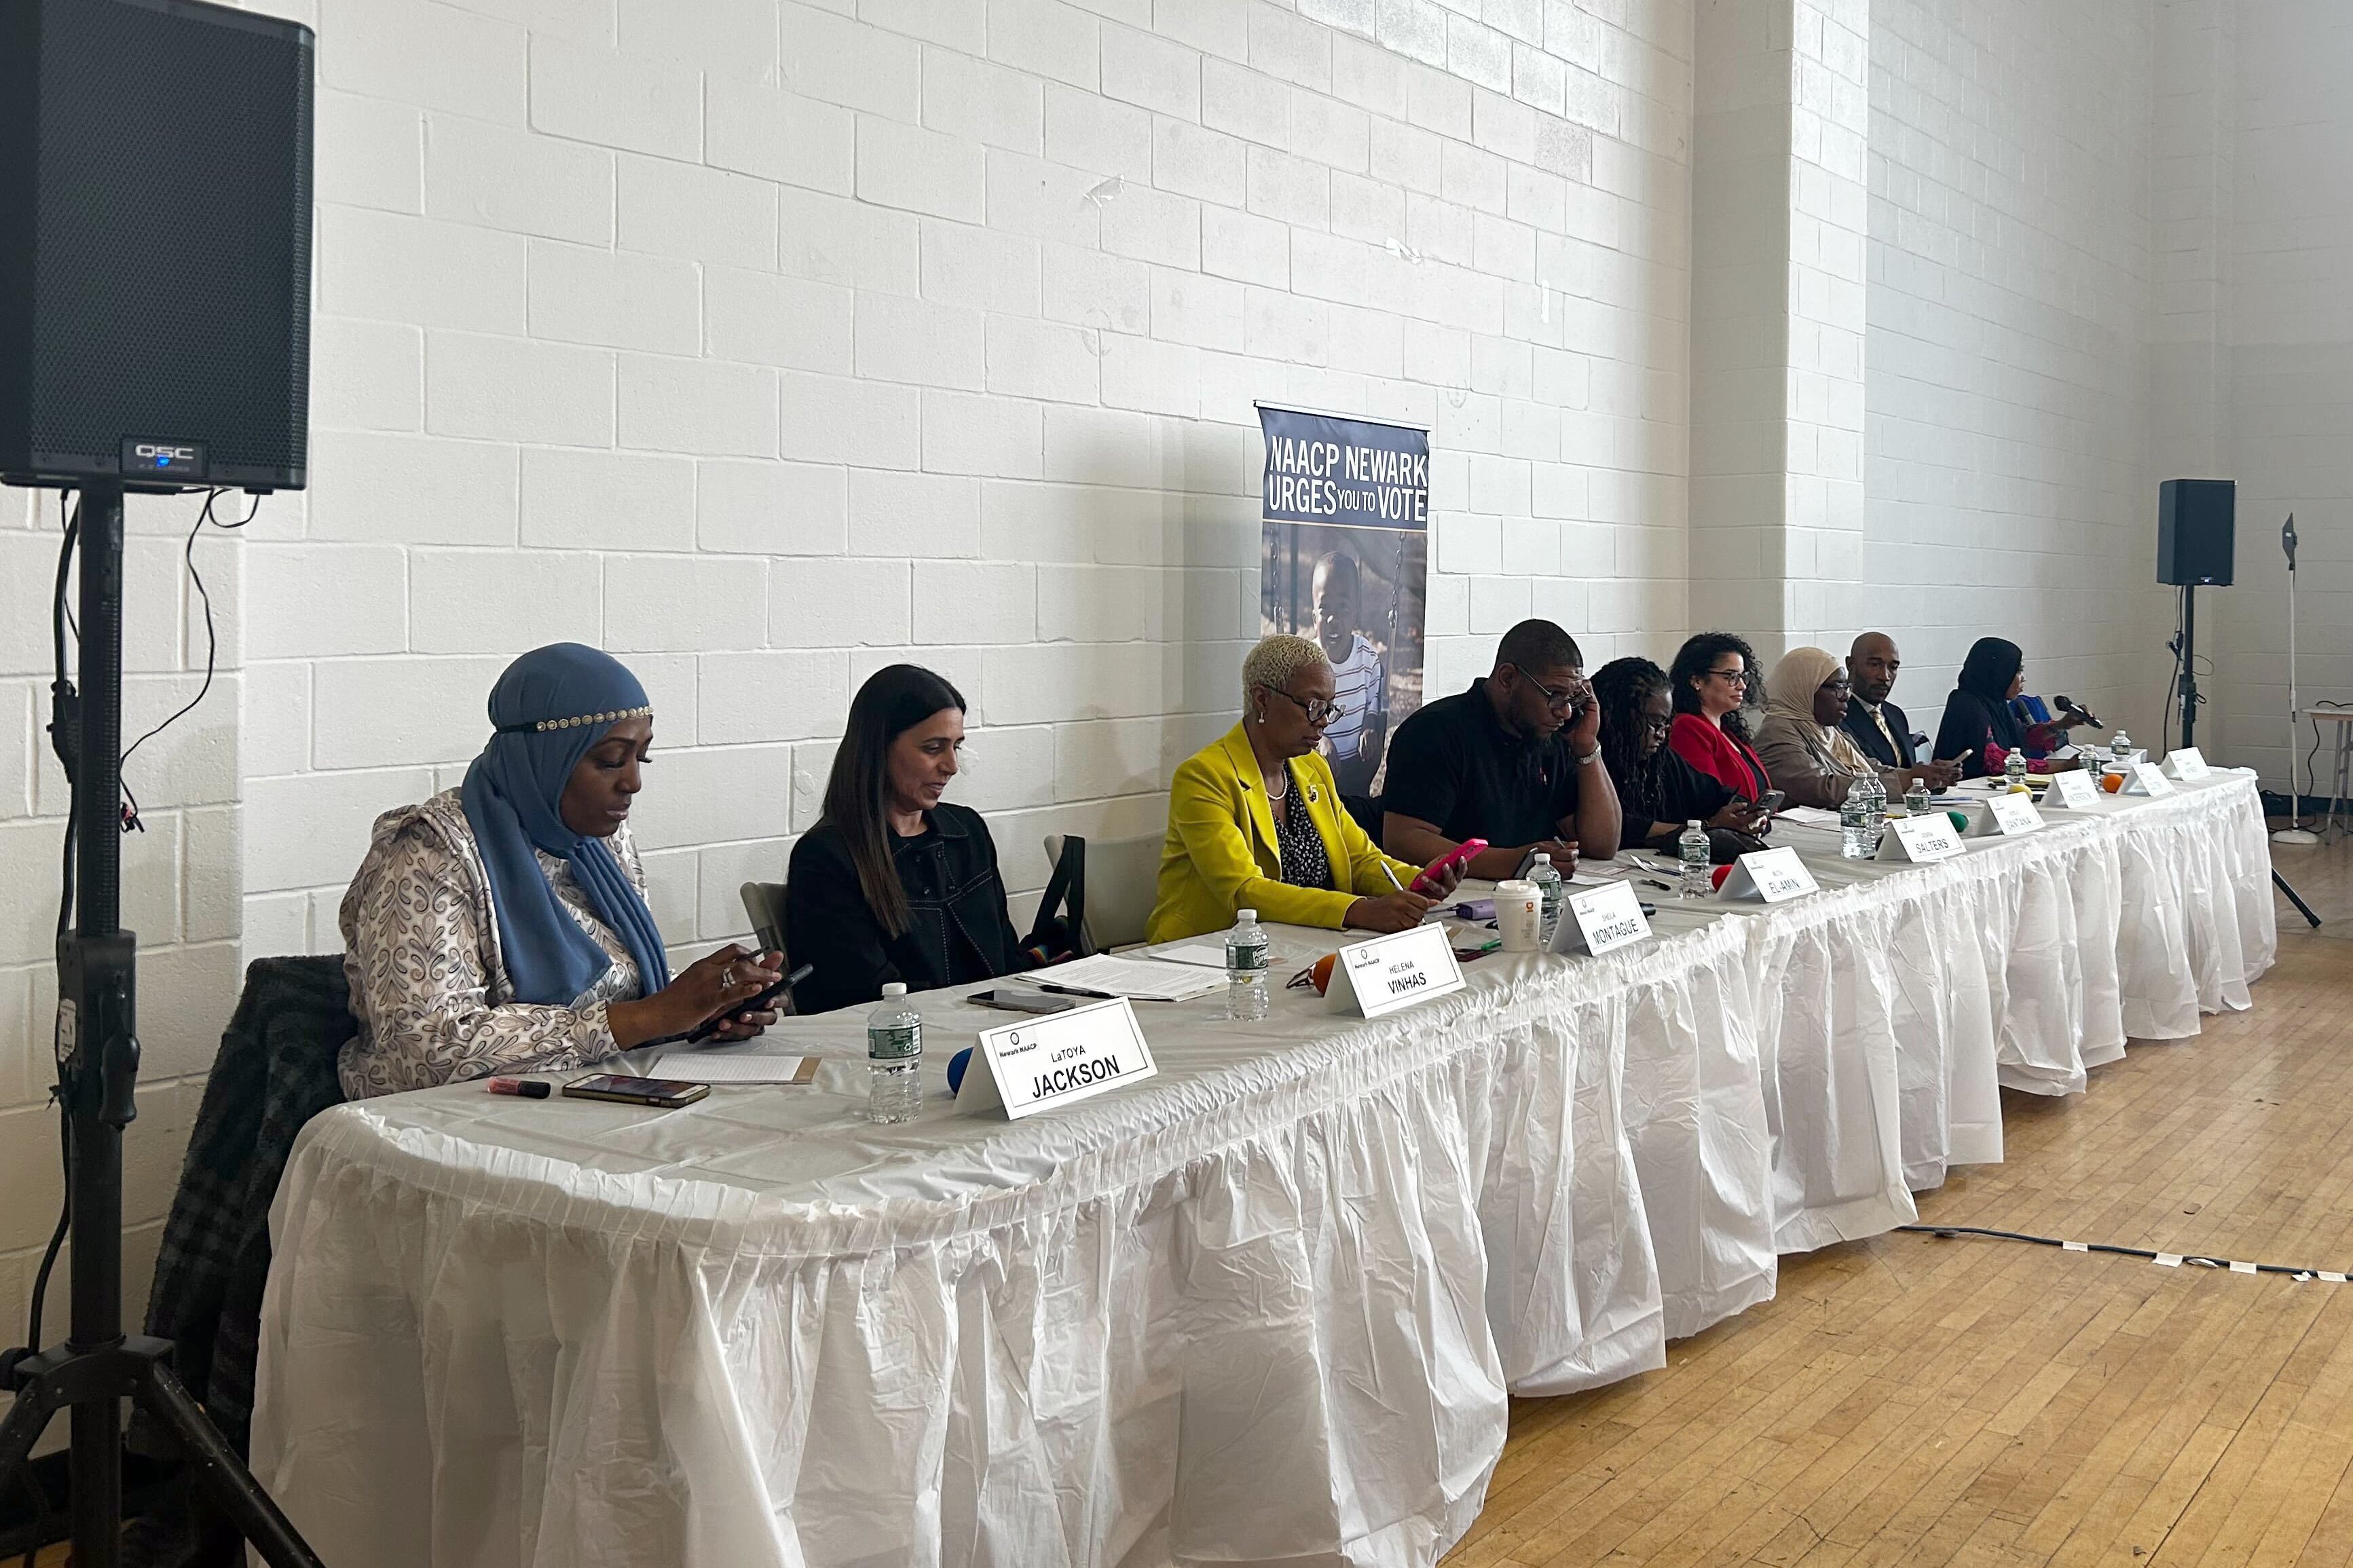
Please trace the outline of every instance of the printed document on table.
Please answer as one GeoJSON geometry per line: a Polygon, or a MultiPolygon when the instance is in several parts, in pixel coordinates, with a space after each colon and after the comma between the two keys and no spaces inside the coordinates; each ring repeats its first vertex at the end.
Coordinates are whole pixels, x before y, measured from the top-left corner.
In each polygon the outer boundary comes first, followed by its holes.
{"type": "Polygon", "coordinates": [[[811,1082],[819,1058],[799,1055],[735,1055],[687,1051],[664,1052],[649,1076],[713,1084],[782,1084],[811,1082]]]}
{"type": "Polygon", "coordinates": [[[1099,954],[1032,973],[1029,977],[1038,984],[1067,986],[1138,1000],[1179,1001],[1210,994],[1226,984],[1221,958],[1216,973],[1187,963],[1165,964],[1149,960],[1099,954]]]}
{"type": "Polygon", "coordinates": [[[1146,951],[1148,957],[1163,962],[1224,971],[1225,958],[1221,944],[1195,941],[1146,951]]]}

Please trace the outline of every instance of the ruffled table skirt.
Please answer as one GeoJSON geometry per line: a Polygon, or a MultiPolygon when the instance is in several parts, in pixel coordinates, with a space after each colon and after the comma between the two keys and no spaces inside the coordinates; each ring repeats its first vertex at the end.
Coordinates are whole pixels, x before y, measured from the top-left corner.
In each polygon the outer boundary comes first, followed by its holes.
{"type": "MultiPolygon", "coordinates": [[[[2194,1034],[2200,1012],[2238,1006],[2274,953],[2266,844],[2251,780],[2229,777],[1919,868],[1816,861],[1824,894],[1739,917],[1663,905],[1658,941],[1595,962],[1494,956],[1468,967],[1466,991],[1377,1023],[1336,1018],[1294,990],[1262,1025],[1219,1021],[1216,1001],[1140,1009],[1163,1068],[1159,1079],[1018,1124],[957,1116],[937,1079],[954,1037],[1003,1020],[940,994],[922,999],[934,1039],[924,1115],[899,1128],[864,1122],[861,1019],[788,1019],[774,1047],[829,1057],[813,1087],[726,1089],[670,1114],[580,1100],[516,1101],[462,1086],[341,1107],[307,1128],[278,1194],[255,1433],[256,1470],[336,1568],[777,1568],[804,1564],[1430,1564],[1470,1526],[1504,1441],[1507,1394],[1569,1392],[1662,1365],[1665,1344],[1772,1295],[1776,1254],[1876,1233],[1914,1217],[1910,1192],[2001,1152],[1997,1083],[2063,1094],[2134,1038],[2194,1034]]],[[[1329,933],[1277,931],[1279,962],[1330,950],[1329,933]]]]}

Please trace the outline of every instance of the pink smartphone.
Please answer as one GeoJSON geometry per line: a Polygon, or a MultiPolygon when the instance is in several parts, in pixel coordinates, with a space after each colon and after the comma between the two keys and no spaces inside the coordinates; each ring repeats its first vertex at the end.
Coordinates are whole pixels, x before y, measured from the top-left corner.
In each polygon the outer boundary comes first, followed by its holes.
{"type": "Polygon", "coordinates": [[[1435,896],[1439,890],[1438,877],[1449,868],[1467,868],[1470,861],[1488,847],[1488,840],[1474,837],[1463,841],[1451,851],[1430,863],[1414,881],[1410,890],[1428,896],[1435,896]]]}

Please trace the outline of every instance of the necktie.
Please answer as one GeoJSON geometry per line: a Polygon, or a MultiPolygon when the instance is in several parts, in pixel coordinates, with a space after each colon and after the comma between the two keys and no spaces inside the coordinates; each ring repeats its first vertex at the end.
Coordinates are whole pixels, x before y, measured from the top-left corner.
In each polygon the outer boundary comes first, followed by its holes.
{"type": "Polygon", "coordinates": [[[1879,705],[1864,704],[1879,731],[1889,745],[1891,756],[1900,763],[1902,756],[1902,748],[1897,742],[1879,705]]]}

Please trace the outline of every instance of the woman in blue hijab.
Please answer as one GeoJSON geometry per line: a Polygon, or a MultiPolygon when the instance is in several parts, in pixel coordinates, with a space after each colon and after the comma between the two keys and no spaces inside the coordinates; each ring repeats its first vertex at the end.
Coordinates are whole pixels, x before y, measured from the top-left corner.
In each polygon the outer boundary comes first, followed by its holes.
{"type": "Polygon", "coordinates": [[[383,816],[340,910],[357,1033],[339,1059],[345,1095],[353,1099],[507,1072],[569,1068],[722,1018],[715,1039],[744,1039],[775,1019],[772,1011],[735,1011],[776,981],[779,958],[728,945],[671,977],[627,821],[652,740],[652,711],[639,681],[610,655],[569,642],[539,648],[514,660],[494,686],[488,704],[493,734],[459,787],[383,816]]]}

